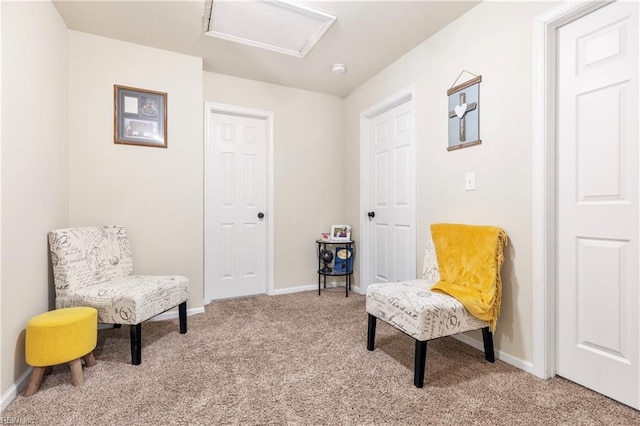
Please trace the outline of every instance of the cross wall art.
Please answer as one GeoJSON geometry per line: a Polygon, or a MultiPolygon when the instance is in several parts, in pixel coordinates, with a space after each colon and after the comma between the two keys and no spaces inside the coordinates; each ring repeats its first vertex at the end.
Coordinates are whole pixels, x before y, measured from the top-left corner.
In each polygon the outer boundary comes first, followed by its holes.
{"type": "Polygon", "coordinates": [[[476,77],[457,86],[452,87],[447,91],[448,99],[448,145],[447,150],[450,151],[475,145],[481,144],[479,129],[479,86],[483,76],[476,76],[476,77]]]}

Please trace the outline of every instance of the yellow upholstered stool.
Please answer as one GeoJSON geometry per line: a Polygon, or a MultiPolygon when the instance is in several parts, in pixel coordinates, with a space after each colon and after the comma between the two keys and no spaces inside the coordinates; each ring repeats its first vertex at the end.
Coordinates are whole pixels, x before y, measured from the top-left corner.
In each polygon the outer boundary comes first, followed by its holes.
{"type": "Polygon", "coordinates": [[[55,310],[38,315],[29,320],[26,331],[25,345],[26,363],[34,367],[31,378],[24,395],[30,396],[36,393],[40,386],[46,367],[69,362],[71,369],[71,383],[76,386],[84,384],[81,360],[83,356],[87,367],[95,365],[95,360],[92,353],[97,343],[97,309],[88,307],[76,307],[55,310]]]}

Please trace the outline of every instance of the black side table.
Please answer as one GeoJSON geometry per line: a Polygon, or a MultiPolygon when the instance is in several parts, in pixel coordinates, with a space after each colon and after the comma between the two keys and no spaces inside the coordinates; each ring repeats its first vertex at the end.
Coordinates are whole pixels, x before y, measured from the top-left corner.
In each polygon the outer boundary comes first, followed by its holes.
{"type": "Polygon", "coordinates": [[[345,289],[347,298],[351,287],[351,277],[353,273],[353,264],[355,252],[354,241],[350,240],[344,241],[330,241],[316,240],[318,261],[318,295],[321,295],[321,278],[323,278],[325,290],[326,288],[326,276],[345,276],[345,289]],[[327,245],[330,251],[334,247],[333,253],[333,268],[328,268],[327,264],[323,269],[323,263],[320,258],[320,254],[323,250],[327,250],[327,245]],[[338,270],[334,267],[337,263],[345,267],[338,270]],[[337,259],[340,252],[344,258],[337,259]]]}

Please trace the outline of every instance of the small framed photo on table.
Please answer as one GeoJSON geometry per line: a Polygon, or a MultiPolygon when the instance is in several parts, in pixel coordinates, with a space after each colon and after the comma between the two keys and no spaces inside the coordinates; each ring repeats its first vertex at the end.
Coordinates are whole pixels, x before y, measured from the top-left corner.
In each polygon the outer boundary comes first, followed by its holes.
{"type": "Polygon", "coordinates": [[[348,225],[332,225],[331,232],[331,241],[349,241],[351,237],[351,227],[348,225]]]}
{"type": "Polygon", "coordinates": [[[147,90],[124,86],[114,85],[114,143],[118,144],[137,145],[163,148],[167,148],[167,93],[147,90]]]}

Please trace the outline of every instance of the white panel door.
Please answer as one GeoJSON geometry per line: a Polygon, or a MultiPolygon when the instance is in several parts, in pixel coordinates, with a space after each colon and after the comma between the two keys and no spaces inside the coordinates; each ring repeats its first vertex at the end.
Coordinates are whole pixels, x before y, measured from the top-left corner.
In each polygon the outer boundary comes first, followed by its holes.
{"type": "Polygon", "coordinates": [[[368,138],[369,148],[370,192],[369,201],[371,208],[368,234],[371,238],[371,267],[370,276],[374,282],[391,282],[415,278],[415,246],[414,225],[415,189],[413,165],[416,161],[412,154],[413,134],[412,111],[412,102],[408,101],[369,120],[368,138]]]}
{"type": "Polygon", "coordinates": [[[640,408],[639,304],[639,198],[638,21],[638,4],[634,2],[615,2],[560,28],[558,34],[558,261],[557,374],[631,406],[640,408]]]}
{"type": "Polygon", "coordinates": [[[266,293],[266,221],[264,217],[266,206],[267,183],[266,166],[266,119],[210,112],[208,141],[212,141],[212,192],[211,197],[212,231],[213,249],[205,255],[213,257],[207,260],[212,262],[211,293],[211,299],[221,299],[266,293]]]}

